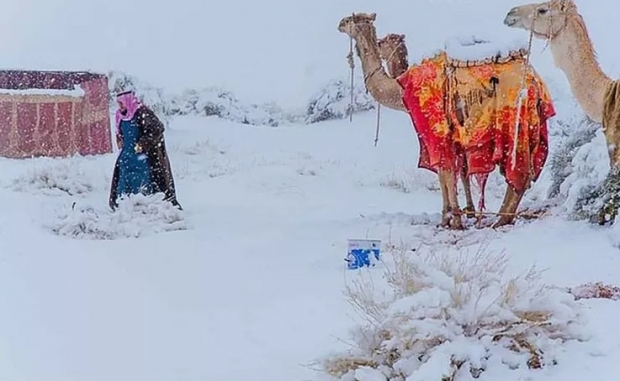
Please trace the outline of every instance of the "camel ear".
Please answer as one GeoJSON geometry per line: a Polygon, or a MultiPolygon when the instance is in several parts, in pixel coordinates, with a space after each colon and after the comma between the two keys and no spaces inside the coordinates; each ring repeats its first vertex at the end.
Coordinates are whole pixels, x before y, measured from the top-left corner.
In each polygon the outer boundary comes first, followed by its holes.
{"type": "Polygon", "coordinates": [[[404,40],[405,39],[405,35],[404,34],[400,34],[399,37],[404,40]]]}
{"type": "Polygon", "coordinates": [[[370,19],[373,21],[377,20],[376,19],[376,13],[371,13],[370,15],[370,19]]]}

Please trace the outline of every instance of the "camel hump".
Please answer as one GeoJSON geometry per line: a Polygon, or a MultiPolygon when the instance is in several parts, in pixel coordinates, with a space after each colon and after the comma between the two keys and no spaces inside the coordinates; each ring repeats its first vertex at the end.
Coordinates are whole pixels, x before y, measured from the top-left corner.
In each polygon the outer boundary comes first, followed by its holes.
{"type": "Polygon", "coordinates": [[[454,67],[468,67],[481,66],[490,64],[505,63],[526,58],[528,51],[527,42],[519,41],[490,41],[472,36],[468,38],[456,37],[448,39],[445,44],[445,50],[448,65],[454,67]]]}

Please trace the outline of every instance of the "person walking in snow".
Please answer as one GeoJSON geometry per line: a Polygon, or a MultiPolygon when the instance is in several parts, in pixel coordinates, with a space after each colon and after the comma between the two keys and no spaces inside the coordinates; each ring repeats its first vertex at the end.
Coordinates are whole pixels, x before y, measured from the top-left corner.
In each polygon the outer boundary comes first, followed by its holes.
{"type": "Polygon", "coordinates": [[[118,109],[116,113],[116,135],[117,143],[121,151],[116,161],[113,173],[109,199],[109,204],[113,211],[118,207],[117,199],[124,195],[141,193],[147,195],[162,192],[165,196],[165,200],[182,209],[177,200],[174,182],[168,156],[165,147],[163,124],[151,109],[139,101],[133,91],[128,91],[117,94],[118,109]]]}

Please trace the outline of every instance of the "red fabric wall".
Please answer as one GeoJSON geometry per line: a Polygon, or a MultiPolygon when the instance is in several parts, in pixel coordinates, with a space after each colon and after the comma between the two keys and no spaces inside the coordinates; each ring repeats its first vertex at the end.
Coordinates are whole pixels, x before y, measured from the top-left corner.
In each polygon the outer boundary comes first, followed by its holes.
{"type": "Polygon", "coordinates": [[[112,152],[108,98],[108,81],[106,76],[92,73],[65,72],[0,71],[0,89],[22,90],[31,89],[71,90],[78,84],[85,93],[82,97],[48,94],[0,94],[0,156],[15,158],[43,156],[94,155],[112,152]]]}

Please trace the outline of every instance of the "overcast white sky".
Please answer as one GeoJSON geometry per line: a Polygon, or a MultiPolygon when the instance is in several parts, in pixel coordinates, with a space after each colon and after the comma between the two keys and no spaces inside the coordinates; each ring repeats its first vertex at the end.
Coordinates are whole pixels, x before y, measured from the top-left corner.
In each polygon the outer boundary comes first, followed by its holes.
{"type": "MultiPolygon", "coordinates": [[[[113,68],[133,73],[156,85],[176,89],[217,85],[232,89],[238,96],[256,100],[274,100],[284,105],[299,105],[304,103],[312,92],[336,76],[347,77],[348,70],[345,57],[348,47],[348,39],[336,30],[339,20],[353,11],[378,13],[377,25],[380,37],[388,32],[406,33],[409,49],[427,49],[439,47],[446,37],[440,28],[428,28],[446,20],[461,25],[463,31],[505,30],[501,22],[506,10],[511,6],[525,1],[497,0],[496,8],[482,10],[480,19],[460,20],[458,8],[475,5],[475,0],[437,0],[433,13],[438,15],[435,23],[429,23],[427,10],[420,15],[415,9],[415,0],[393,0],[380,2],[375,0],[177,0],[0,0],[0,67],[7,68],[70,70],[88,69],[106,71],[113,68]]],[[[600,37],[604,26],[591,25],[590,29],[597,38],[599,55],[605,56],[606,44],[600,37]]],[[[598,6],[582,1],[584,12],[603,12],[602,6],[611,0],[596,0],[598,6]]]]}

